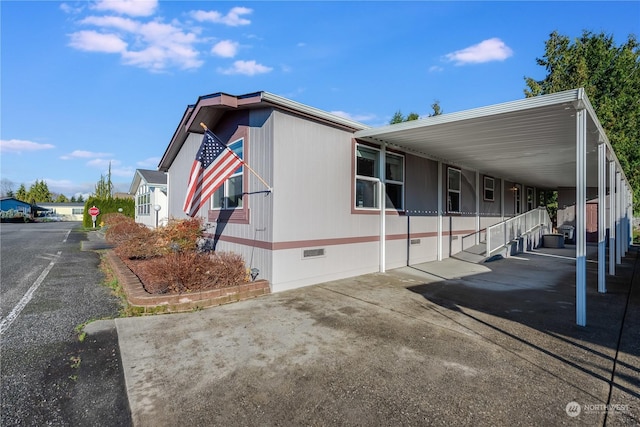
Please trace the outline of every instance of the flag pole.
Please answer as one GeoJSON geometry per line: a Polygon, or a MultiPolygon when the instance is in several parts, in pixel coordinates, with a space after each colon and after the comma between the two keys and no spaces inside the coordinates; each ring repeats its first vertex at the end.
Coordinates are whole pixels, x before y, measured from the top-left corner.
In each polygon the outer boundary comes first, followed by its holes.
{"type": "MultiPolygon", "coordinates": [[[[252,173],[268,188],[269,192],[273,191],[269,184],[259,175],[242,159],[234,152],[227,147],[226,147],[235,157],[239,159],[246,168],[252,173]]],[[[206,132],[209,128],[202,122],[201,121],[200,125],[206,132]]]]}

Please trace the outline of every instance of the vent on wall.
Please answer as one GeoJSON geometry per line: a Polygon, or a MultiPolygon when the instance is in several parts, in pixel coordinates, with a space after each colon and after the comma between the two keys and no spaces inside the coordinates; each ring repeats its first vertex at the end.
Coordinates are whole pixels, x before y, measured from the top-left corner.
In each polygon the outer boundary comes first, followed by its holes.
{"type": "Polygon", "coordinates": [[[321,257],[325,256],[325,249],[323,248],[317,248],[315,249],[304,249],[302,255],[303,255],[303,259],[308,258],[314,258],[321,257]]]}
{"type": "Polygon", "coordinates": [[[421,239],[411,239],[410,242],[411,245],[419,245],[421,243],[421,239]]]}

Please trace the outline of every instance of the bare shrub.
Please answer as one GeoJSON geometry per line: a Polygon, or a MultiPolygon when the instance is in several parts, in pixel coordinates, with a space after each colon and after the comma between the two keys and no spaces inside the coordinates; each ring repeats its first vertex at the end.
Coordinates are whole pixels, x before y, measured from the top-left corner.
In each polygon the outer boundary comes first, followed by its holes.
{"type": "Polygon", "coordinates": [[[139,272],[133,271],[140,277],[146,277],[145,286],[146,290],[151,293],[183,293],[235,286],[246,282],[246,271],[244,262],[239,255],[230,253],[208,254],[193,252],[176,252],[152,259],[133,268],[139,268],[139,272]]]}
{"type": "Polygon", "coordinates": [[[201,218],[191,218],[178,220],[174,219],[169,220],[168,224],[155,230],[157,234],[157,243],[162,249],[163,253],[182,251],[195,251],[197,248],[197,243],[203,234],[203,226],[201,218]]]}
{"type": "Polygon", "coordinates": [[[138,235],[145,234],[150,230],[143,225],[136,223],[133,219],[120,214],[109,214],[105,216],[104,221],[107,226],[105,236],[106,241],[117,246],[138,235]]]}

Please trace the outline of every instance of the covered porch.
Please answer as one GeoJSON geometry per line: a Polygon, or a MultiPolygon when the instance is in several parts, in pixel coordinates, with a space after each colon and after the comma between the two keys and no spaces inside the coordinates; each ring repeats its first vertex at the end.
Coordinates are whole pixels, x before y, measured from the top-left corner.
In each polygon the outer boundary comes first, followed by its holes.
{"type": "MultiPolygon", "coordinates": [[[[632,192],[620,164],[584,90],[580,88],[562,92],[381,127],[356,131],[355,138],[380,145],[383,152],[389,147],[438,161],[438,187],[442,189],[443,165],[456,166],[476,173],[477,208],[480,198],[480,174],[502,177],[500,192],[505,193],[505,182],[514,182],[543,189],[575,188],[575,222],[576,314],[576,324],[586,326],[587,240],[586,221],[587,189],[597,189],[598,221],[597,258],[598,292],[606,293],[606,274],[614,275],[631,242],[632,206],[632,192]]],[[[437,219],[438,260],[442,260],[443,222],[446,210],[442,191],[438,191],[437,219]]],[[[480,217],[476,208],[475,232],[481,229],[480,217]]],[[[384,254],[385,239],[381,238],[381,250],[384,254]]],[[[504,197],[500,211],[505,212],[504,197]]]]}

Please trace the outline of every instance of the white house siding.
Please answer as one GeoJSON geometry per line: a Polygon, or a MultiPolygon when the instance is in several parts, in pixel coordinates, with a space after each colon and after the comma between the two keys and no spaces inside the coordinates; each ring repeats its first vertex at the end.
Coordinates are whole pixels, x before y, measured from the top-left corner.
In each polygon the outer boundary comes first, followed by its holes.
{"type": "Polygon", "coordinates": [[[274,291],[316,283],[323,280],[347,277],[378,270],[378,242],[370,240],[379,234],[379,215],[354,215],[351,211],[352,202],[353,168],[352,162],[354,146],[350,132],[276,111],[273,139],[274,143],[274,194],[273,237],[275,241],[273,283],[274,291]],[[324,248],[325,253],[322,257],[302,259],[303,248],[324,248]],[[363,237],[371,241],[357,241],[363,237]]]}
{"type": "MultiPolygon", "coordinates": [[[[212,131],[227,142],[245,136],[245,158],[248,164],[273,187],[273,194],[250,194],[243,199],[249,211],[249,223],[216,222],[217,212],[209,212],[204,207],[199,215],[210,224],[207,232],[217,240],[216,250],[237,252],[242,255],[249,268],[259,268],[259,278],[269,279],[273,292],[379,271],[379,245],[380,217],[378,211],[353,211],[354,159],[355,143],[350,132],[272,108],[260,109],[227,113],[212,131]],[[304,250],[323,249],[324,253],[304,258],[304,250]]],[[[447,207],[447,164],[442,164],[442,188],[438,189],[438,162],[414,155],[405,153],[405,213],[388,212],[386,216],[386,269],[437,259],[438,191],[442,191],[443,209],[447,207]]],[[[514,184],[505,182],[505,191],[502,195],[500,178],[495,176],[495,201],[483,201],[483,174],[479,175],[479,194],[476,189],[476,171],[461,169],[461,213],[442,216],[442,253],[445,258],[462,250],[462,237],[476,230],[477,224],[476,199],[479,195],[480,228],[501,221],[501,198],[505,197],[505,217],[513,214],[513,193],[507,189],[514,184]]],[[[190,134],[170,168],[168,175],[170,214],[175,217],[186,217],[182,210],[189,172],[202,138],[202,134],[190,134]]],[[[267,190],[263,184],[245,168],[244,175],[246,190],[250,192],[267,190]]],[[[527,186],[523,186],[524,200],[527,186]]]]}
{"type": "MultiPolygon", "coordinates": [[[[249,210],[248,223],[226,222],[216,222],[213,218],[209,221],[211,225],[207,232],[218,237],[216,247],[217,251],[231,251],[242,255],[248,269],[256,268],[260,271],[257,278],[272,281],[272,250],[273,235],[272,218],[273,194],[263,193],[269,189],[246,167],[243,172],[244,190],[250,194],[243,196],[243,206],[249,210]]],[[[273,117],[271,108],[260,109],[228,113],[213,131],[223,140],[231,142],[241,137],[245,138],[244,157],[247,164],[269,184],[273,187],[273,117]]],[[[212,218],[218,215],[218,211],[213,211],[212,218]]],[[[278,191],[274,186],[274,192],[278,191]]]]}
{"type": "MultiPolygon", "coordinates": [[[[167,178],[169,188],[170,188],[168,200],[168,210],[171,216],[178,219],[188,217],[183,211],[183,209],[190,171],[197,152],[202,141],[202,134],[189,134],[184,144],[176,156],[168,171],[167,178]]],[[[206,210],[205,213],[200,212],[200,216],[206,219],[206,210]]]]}

